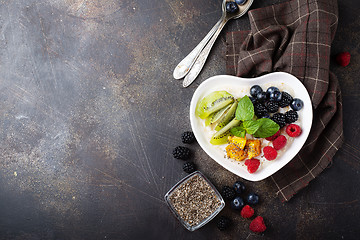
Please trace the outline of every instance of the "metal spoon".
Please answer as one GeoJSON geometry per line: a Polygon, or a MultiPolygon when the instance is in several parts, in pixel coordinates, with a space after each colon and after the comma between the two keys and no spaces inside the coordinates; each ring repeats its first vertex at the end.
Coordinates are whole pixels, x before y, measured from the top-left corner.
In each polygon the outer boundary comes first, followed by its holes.
{"type": "Polygon", "coordinates": [[[240,17],[244,15],[248,10],[252,4],[254,0],[248,0],[241,5],[237,4],[239,9],[237,12],[233,13],[227,12],[226,9],[226,3],[229,2],[233,2],[228,0],[224,0],[222,4],[222,16],[218,28],[210,40],[203,49],[198,55],[198,56],[192,64],[192,67],[190,67],[188,73],[185,77],[184,81],[183,82],[183,87],[188,87],[196,78],[200,72],[205,63],[208,56],[212,47],[221,31],[227,22],[231,19],[235,19],[240,17]]]}

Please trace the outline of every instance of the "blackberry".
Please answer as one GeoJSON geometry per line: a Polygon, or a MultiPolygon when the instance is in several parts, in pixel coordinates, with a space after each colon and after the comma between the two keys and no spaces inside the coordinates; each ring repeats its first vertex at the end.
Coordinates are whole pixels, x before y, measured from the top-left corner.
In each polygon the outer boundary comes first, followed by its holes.
{"type": "Polygon", "coordinates": [[[271,117],[271,121],[272,120],[280,126],[280,128],[284,127],[286,124],[285,115],[282,113],[276,113],[271,117]]]}
{"type": "Polygon", "coordinates": [[[185,131],[187,132],[182,133],[181,138],[183,143],[193,143],[195,141],[195,137],[193,132],[189,131],[185,131]]]}
{"type": "Polygon", "coordinates": [[[289,106],[290,104],[293,100],[292,96],[290,94],[286,92],[282,92],[282,97],[279,103],[279,106],[283,108],[289,106]]]}
{"type": "Polygon", "coordinates": [[[290,110],[286,112],[285,115],[285,119],[286,123],[292,123],[297,121],[298,120],[298,116],[297,112],[293,110],[290,110]]]}
{"type": "Polygon", "coordinates": [[[278,111],[279,107],[278,103],[273,101],[267,101],[265,104],[265,106],[269,113],[276,113],[278,111]]]}
{"type": "Polygon", "coordinates": [[[224,231],[225,230],[231,225],[231,221],[228,217],[222,216],[218,219],[217,224],[217,226],[220,231],[224,231]]]}
{"type": "Polygon", "coordinates": [[[189,158],[190,156],[190,149],[186,147],[179,146],[175,148],[172,153],[174,157],[174,158],[179,159],[185,160],[189,158]]]}
{"type": "Polygon", "coordinates": [[[231,200],[235,197],[236,193],[234,189],[228,186],[224,186],[222,189],[222,195],[225,199],[230,200],[231,200]]]}
{"type": "Polygon", "coordinates": [[[183,170],[187,173],[189,173],[189,174],[195,171],[196,169],[196,167],[194,163],[192,162],[185,162],[183,166],[183,170]]]}
{"type": "Polygon", "coordinates": [[[265,106],[258,102],[254,104],[254,111],[256,116],[260,118],[266,115],[267,114],[267,110],[266,110],[265,106]]]}

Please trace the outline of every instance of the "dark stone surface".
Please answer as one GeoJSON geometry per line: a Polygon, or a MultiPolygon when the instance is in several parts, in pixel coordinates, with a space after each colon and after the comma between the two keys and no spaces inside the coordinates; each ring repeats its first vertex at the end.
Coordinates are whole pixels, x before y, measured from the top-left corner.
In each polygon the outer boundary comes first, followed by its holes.
{"type": "MultiPolygon", "coordinates": [[[[199,83],[211,76],[225,73],[225,31],[248,29],[248,17],[229,22],[218,39],[202,72],[194,84],[187,89],[181,88],[181,81],[172,79],[172,71],[179,61],[190,52],[220,17],[220,1],[190,0],[173,1],[167,0],[92,0],[1,0],[0,5],[0,140],[0,239],[357,239],[360,233],[359,222],[360,147],[358,134],[360,123],[359,49],[360,35],[359,1],[339,0],[339,26],[332,50],[332,54],[348,50],[352,55],[351,64],[343,69],[332,62],[331,68],[338,77],[343,92],[345,143],[334,159],[333,164],[288,203],[280,203],[271,184],[267,180],[256,183],[244,182],[261,196],[261,202],[256,209],[256,214],[263,216],[269,228],[264,235],[251,235],[248,229],[249,222],[227,207],[222,214],[230,216],[235,223],[228,232],[218,232],[213,221],[193,234],[184,229],[166,207],[162,197],[176,182],[186,175],[181,169],[182,161],[173,159],[171,150],[181,144],[180,133],[190,129],[188,110],[191,97],[199,83]]],[[[213,162],[197,144],[193,144],[194,160],[198,167],[218,187],[231,184],[238,178],[213,162]]],[[[284,1],[255,1],[252,9],[284,1]]]]}

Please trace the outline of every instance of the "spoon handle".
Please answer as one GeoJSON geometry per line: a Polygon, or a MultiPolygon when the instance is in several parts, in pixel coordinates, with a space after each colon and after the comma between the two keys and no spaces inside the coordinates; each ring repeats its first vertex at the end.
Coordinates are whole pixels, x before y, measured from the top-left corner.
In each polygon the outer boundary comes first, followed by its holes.
{"type": "Polygon", "coordinates": [[[188,87],[196,78],[201,71],[204,65],[212,47],[221,31],[227,22],[228,20],[227,18],[223,18],[217,30],[200,54],[196,60],[193,66],[185,77],[184,81],[183,82],[183,87],[188,87]]]}
{"type": "Polygon", "coordinates": [[[173,73],[173,77],[176,79],[180,79],[184,77],[189,71],[198,57],[200,53],[209,41],[219,27],[222,21],[222,17],[213,27],[203,39],[175,68],[173,73]]]}

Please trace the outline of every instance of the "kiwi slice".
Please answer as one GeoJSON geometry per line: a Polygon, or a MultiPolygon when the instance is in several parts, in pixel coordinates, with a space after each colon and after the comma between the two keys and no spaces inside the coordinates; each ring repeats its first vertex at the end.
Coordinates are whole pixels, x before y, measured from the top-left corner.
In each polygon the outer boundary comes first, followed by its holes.
{"type": "Polygon", "coordinates": [[[224,116],[221,119],[218,123],[215,128],[216,131],[220,131],[220,129],[221,129],[225,126],[234,118],[238,103],[237,99],[231,106],[224,116]]]}
{"type": "Polygon", "coordinates": [[[225,117],[225,115],[227,111],[231,106],[231,104],[229,104],[229,105],[210,115],[211,116],[210,123],[211,124],[213,124],[220,120],[224,115],[225,117]]]}
{"type": "Polygon", "coordinates": [[[228,124],[219,131],[213,135],[210,141],[211,144],[215,145],[219,145],[227,143],[228,137],[232,135],[230,131],[230,129],[239,125],[240,125],[241,121],[236,119],[237,118],[233,118],[228,124]]]}
{"type": "Polygon", "coordinates": [[[202,119],[206,119],[209,115],[216,112],[225,107],[233,102],[234,102],[234,98],[232,95],[225,91],[214,91],[203,98],[202,100],[198,101],[195,111],[195,114],[202,119]]]}

